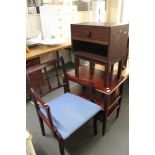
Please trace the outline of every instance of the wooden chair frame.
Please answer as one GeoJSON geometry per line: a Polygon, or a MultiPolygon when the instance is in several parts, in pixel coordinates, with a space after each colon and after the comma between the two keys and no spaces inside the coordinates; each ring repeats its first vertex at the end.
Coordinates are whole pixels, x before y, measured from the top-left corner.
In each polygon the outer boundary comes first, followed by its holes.
{"type": "MultiPolygon", "coordinates": [[[[41,97],[56,89],[63,87],[64,87],[64,93],[69,92],[70,92],[69,84],[69,80],[77,83],[82,85],[83,86],[88,87],[89,91],[90,100],[93,101],[94,99],[93,95],[94,87],[94,82],[90,80],[81,79],[77,77],[72,76],[66,73],[64,65],[64,61],[62,57],[56,59],[45,63],[33,66],[27,69],[27,79],[31,94],[35,107],[38,117],[40,124],[42,135],[45,136],[45,131],[43,121],[47,124],[47,125],[52,131],[52,133],[57,140],[58,140],[60,152],[61,155],[64,155],[64,140],[54,125],[49,106],[44,101],[41,97]],[[34,86],[33,83],[30,78],[31,77],[29,76],[35,72],[42,70],[43,70],[47,81],[49,90],[48,91],[44,93],[42,92],[40,86],[39,88],[40,94],[36,93],[36,92],[33,87],[34,86]],[[48,78],[46,67],[52,65],[53,65],[56,70],[56,75],[58,86],[54,88],[52,88],[50,84],[49,77],[48,78]],[[63,82],[61,85],[58,75],[58,68],[60,68],[61,66],[63,73],[63,82]],[[46,112],[48,117],[47,117],[41,112],[40,108],[39,104],[40,105],[44,108],[46,112]]],[[[97,118],[96,115],[93,119],[94,125],[94,135],[98,134],[97,133],[97,118]]]]}

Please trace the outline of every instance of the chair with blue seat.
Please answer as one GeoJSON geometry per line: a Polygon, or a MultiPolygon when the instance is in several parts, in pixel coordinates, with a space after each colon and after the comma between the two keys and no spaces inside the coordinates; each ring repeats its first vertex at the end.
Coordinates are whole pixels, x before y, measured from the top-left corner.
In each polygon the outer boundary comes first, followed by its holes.
{"type": "Polygon", "coordinates": [[[83,125],[89,120],[93,118],[94,126],[94,134],[97,135],[97,124],[96,115],[101,111],[101,107],[92,102],[93,100],[93,91],[94,85],[93,81],[77,78],[79,77],[74,77],[66,73],[64,65],[63,57],[61,57],[54,60],[41,64],[33,66],[27,69],[27,78],[30,89],[31,94],[39,120],[42,133],[43,137],[45,135],[45,131],[43,121],[45,122],[52,131],[54,137],[58,140],[60,152],[61,155],[64,155],[64,141],[68,138],[78,129],[83,125]],[[69,81],[75,82],[81,85],[86,88],[85,91],[87,90],[87,93],[83,93],[79,96],[70,92],[69,81]],[[64,94],[61,95],[53,99],[49,100],[49,102],[45,102],[45,101],[42,97],[62,87],[64,88],[64,94]],[[37,82],[37,79],[35,82],[31,80],[31,75],[39,71],[41,69],[43,82],[37,82]],[[53,71],[48,71],[50,67],[53,71]]]}

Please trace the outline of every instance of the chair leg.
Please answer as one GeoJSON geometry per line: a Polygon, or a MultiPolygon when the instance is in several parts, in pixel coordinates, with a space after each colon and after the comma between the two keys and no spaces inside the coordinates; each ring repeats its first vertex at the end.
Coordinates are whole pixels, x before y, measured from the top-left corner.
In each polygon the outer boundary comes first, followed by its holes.
{"type": "Polygon", "coordinates": [[[93,120],[94,132],[95,137],[97,134],[97,119],[98,118],[94,117],[93,120]]]}
{"type": "Polygon", "coordinates": [[[118,118],[119,117],[120,107],[117,109],[117,113],[116,118],[118,118]]]}
{"type": "Polygon", "coordinates": [[[102,123],[102,136],[104,136],[106,131],[106,120],[103,120],[102,123]]]}
{"type": "Polygon", "coordinates": [[[105,97],[105,105],[103,113],[102,127],[102,134],[104,137],[106,130],[107,120],[108,112],[108,108],[110,101],[110,97],[111,96],[107,95],[105,97]]]}
{"type": "Polygon", "coordinates": [[[64,144],[63,140],[59,140],[61,139],[57,140],[59,141],[59,145],[60,155],[65,155],[64,148],[64,144]]]}
{"type": "Polygon", "coordinates": [[[43,136],[45,136],[45,131],[43,121],[41,117],[39,116],[38,116],[40,124],[41,131],[43,136]]]}
{"type": "MultiPolygon", "coordinates": [[[[118,118],[120,110],[121,102],[122,99],[123,98],[121,97],[118,102],[119,108],[117,109],[117,113],[116,118],[118,118]]],[[[122,96],[123,88],[123,83],[120,88],[120,95],[122,96]]]]}

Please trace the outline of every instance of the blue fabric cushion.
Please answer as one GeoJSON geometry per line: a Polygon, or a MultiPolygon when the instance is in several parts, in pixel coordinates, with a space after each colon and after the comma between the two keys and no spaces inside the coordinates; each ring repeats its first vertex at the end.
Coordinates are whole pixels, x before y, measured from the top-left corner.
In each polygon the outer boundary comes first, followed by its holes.
{"type": "MultiPolygon", "coordinates": [[[[70,93],[66,93],[61,96],[56,98],[48,103],[53,120],[53,122],[55,126],[61,135],[64,140],[67,138],[75,131],[86,122],[93,116],[98,113],[101,109],[101,107],[95,104],[94,103],[80,97],[70,93]]],[[[41,110],[45,115],[47,118],[47,115],[44,109],[42,107],[41,110]]]]}

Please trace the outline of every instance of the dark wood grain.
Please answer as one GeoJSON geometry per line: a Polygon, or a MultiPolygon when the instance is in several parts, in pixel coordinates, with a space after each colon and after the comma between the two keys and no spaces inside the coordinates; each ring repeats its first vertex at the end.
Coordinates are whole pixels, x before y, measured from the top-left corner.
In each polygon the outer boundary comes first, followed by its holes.
{"type": "MultiPolygon", "coordinates": [[[[84,91],[86,92],[87,96],[84,95],[85,93],[82,95],[78,95],[80,96],[93,102],[94,102],[94,81],[86,79],[81,79],[80,77],[76,77],[67,73],[66,72],[64,65],[64,61],[62,57],[56,59],[46,62],[42,64],[38,64],[31,67],[27,68],[27,79],[31,94],[35,107],[38,117],[41,129],[42,134],[43,136],[45,135],[45,131],[43,121],[44,121],[51,130],[54,137],[58,140],[60,152],[61,155],[65,155],[64,148],[64,140],[61,135],[58,131],[53,122],[52,113],[51,115],[52,112],[48,105],[41,97],[61,87],[64,87],[64,92],[72,92],[69,87],[69,81],[71,81],[81,85],[84,91]],[[31,78],[30,78],[32,74],[36,73],[36,72],[40,71],[43,77],[44,81],[46,81],[46,85],[42,85],[42,83],[38,82],[34,84],[31,78]],[[55,70],[55,74],[53,74],[51,78],[48,74],[47,68],[49,67],[53,67],[52,68],[53,73],[55,70]],[[49,79],[52,78],[55,77],[56,82],[54,86],[53,82],[54,80],[49,79]],[[41,111],[40,107],[44,108],[46,115],[41,111]],[[43,86],[47,86],[46,88],[43,86]],[[60,79],[61,76],[61,81],[60,79]]],[[[94,133],[96,136],[97,132],[97,126],[96,121],[97,123],[97,117],[93,115],[90,119],[94,118],[94,133]]]]}
{"type": "MultiPolygon", "coordinates": [[[[104,94],[110,95],[111,94],[128,78],[128,71],[127,73],[125,69],[124,72],[122,72],[126,74],[122,74],[121,78],[119,79],[117,79],[117,74],[114,74],[112,79],[110,80],[109,87],[105,87],[104,82],[105,71],[99,70],[100,69],[95,69],[94,74],[90,74],[89,71],[89,66],[80,66],[79,69],[79,76],[80,78],[94,81],[94,83],[95,91],[100,92],[104,94]]],[[[75,76],[75,71],[73,70],[68,73],[72,75],[73,76],[75,76]]]]}
{"type": "MultiPolygon", "coordinates": [[[[107,121],[115,114],[117,119],[119,114],[120,109],[122,94],[122,88],[123,84],[122,82],[121,86],[116,89],[113,93],[109,95],[98,92],[94,92],[94,97],[93,102],[94,102],[98,105],[102,107],[102,111],[97,117],[102,123],[102,132],[103,136],[105,134],[106,126],[107,121]]],[[[73,93],[86,99],[89,99],[88,89],[81,87],[81,85],[75,85],[75,86],[71,88],[71,90],[73,93]]],[[[96,133],[96,121],[94,121],[95,125],[95,128],[94,133],[96,133]]]]}
{"type": "MultiPolygon", "coordinates": [[[[122,61],[127,54],[127,50],[128,32],[129,25],[127,24],[115,23],[105,23],[85,22],[87,23],[71,24],[71,31],[72,49],[75,55],[76,75],[78,75],[79,61],[79,59],[84,59],[82,60],[90,61],[90,64],[94,63],[99,64],[105,65],[106,69],[106,75],[104,84],[108,89],[110,77],[112,74],[112,68],[110,74],[110,68],[117,62],[119,62],[118,79],[120,79],[120,77],[122,70],[122,61]]],[[[92,67],[90,67],[92,72],[94,72],[93,71],[92,67]]]]}
{"type": "MultiPolygon", "coordinates": [[[[107,53],[107,60],[114,63],[115,62],[119,61],[120,59],[121,58],[126,55],[127,44],[128,38],[128,32],[129,26],[128,24],[114,23],[101,23],[85,22],[87,23],[71,24],[71,35],[73,52],[77,50],[75,47],[78,43],[80,47],[79,41],[86,43],[88,48],[89,48],[89,44],[87,43],[94,43],[98,44],[98,46],[102,45],[103,46],[108,46],[107,53]]],[[[101,49],[100,54],[101,56],[103,51],[101,49]]]]}

